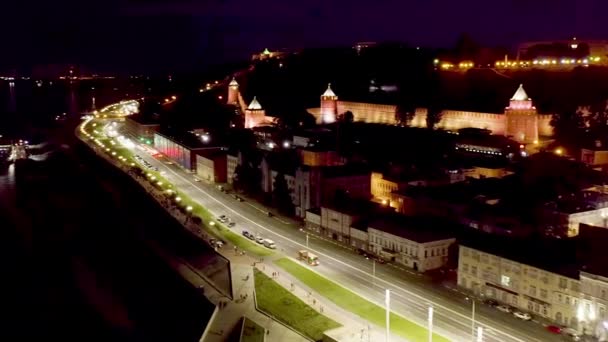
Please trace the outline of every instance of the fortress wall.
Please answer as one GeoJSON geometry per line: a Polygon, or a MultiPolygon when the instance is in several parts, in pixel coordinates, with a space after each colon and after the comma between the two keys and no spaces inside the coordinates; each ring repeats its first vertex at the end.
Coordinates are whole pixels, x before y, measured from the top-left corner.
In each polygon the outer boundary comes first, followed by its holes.
{"type": "Polygon", "coordinates": [[[352,102],[338,101],[337,107],[339,115],[347,111],[351,111],[354,117],[354,121],[360,121],[368,123],[395,124],[396,122],[395,117],[396,109],[396,105],[387,105],[356,102],[352,102]]]}
{"type": "Polygon", "coordinates": [[[538,115],[538,134],[541,136],[552,136],[553,134],[553,128],[550,123],[552,118],[552,114],[541,114],[543,115],[538,115]]]}
{"type": "Polygon", "coordinates": [[[501,114],[473,112],[450,110],[444,110],[442,113],[441,120],[438,125],[439,128],[450,130],[456,130],[469,127],[491,130],[493,134],[500,135],[504,135],[505,131],[505,116],[501,114]]]}

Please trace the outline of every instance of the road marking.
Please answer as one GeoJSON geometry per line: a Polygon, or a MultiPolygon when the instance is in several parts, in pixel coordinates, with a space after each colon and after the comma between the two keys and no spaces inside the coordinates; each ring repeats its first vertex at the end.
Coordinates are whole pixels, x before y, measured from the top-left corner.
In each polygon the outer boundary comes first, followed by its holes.
{"type": "MultiPolygon", "coordinates": [[[[279,237],[301,248],[307,248],[319,255],[323,256],[332,261],[340,265],[342,265],[359,273],[364,274],[367,278],[372,275],[320,251],[306,246],[292,239],[265,227],[250,219],[217,199],[212,195],[198,186],[188,179],[180,175],[160,161],[154,158],[151,159],[156,162],[157,162],[177,177],[189,184],[196,190],[202,193],[210,199],[242,219],[249,222],[254,225],[269,233],[279,237]]],[[[460,313],[443,305],[437,303],[430,299],[424,297],[420,295],[388,281],[376,277],[375,281],[383,283],[398,289],[403,292],[420,300],[424,303],[430,303],[434,308],[439,308],[452,313],[466,320],[471,320],[468,316],[460,313]]],[[[483,322],[478,322],[479,325],[491,329],[511,338],[516,341],[525,342],[525,341],[483,322]]],[[[395,293],[398,295],[405,298],[405,296],[395,293]]],[[[537,339],[531,338],[536,341],[541,341],[537,339]]]]}

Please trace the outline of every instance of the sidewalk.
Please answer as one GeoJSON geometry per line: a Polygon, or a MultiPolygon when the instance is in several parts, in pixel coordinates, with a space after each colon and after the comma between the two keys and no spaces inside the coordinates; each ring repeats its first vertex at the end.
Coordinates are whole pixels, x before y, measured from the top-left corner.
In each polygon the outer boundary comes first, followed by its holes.
{"type": "MultiPolygon", "coordinates": [[[[354,314],[341,308],[309,288],[287,272],[269,262],[257,264],[256,268],[273,279],[317,311],[341,324],[342,327],[326,332],[327,335],[338,341],[351,342],[374,341],[381,341],[385,340],[386,333],[384,327],[379,327],[370,323],[354,314]]],[[[391,333],[391,341],[405,342],[406,340],[391,333]]]]}
{"type": "Polygon", "coordinates": [[[240,256],[234,255],[232,247],[224,247],[222,250],[224,256],[230,259],[231,265],[233,288],[235,300],[231,301],[224,297],[216,297],[208,298],[217,306],[220,300],[227,302],[226,306],[219,310],[208,328],[208,334],[201,339],[201,342],[216,342],[225,341],[229,333],[236,328],[243,316],[247,317],[264,327],[267,331],[266,337],[267,341],[287,341],[304,342],[308,340],[292,330],[277,322],[265,315],[259,312],[255,309],[253,292],[254,287],[253,268],[251,265],[254,261],[248,256],[240,256]],[[241,300],[241,296],[247,297],[241,300]]]}

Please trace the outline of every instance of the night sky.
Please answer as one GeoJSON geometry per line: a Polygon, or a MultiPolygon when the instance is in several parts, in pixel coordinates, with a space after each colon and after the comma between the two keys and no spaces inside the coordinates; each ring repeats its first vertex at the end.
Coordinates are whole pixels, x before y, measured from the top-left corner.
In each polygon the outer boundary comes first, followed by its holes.
{"type": "Polygon", "coordinates": [[[262,0],[169,1],[165,0],[89,0],[85,1],[67,0],[50,1],[40,0],[4,1],[0,8],[3,48],[0,57],[0,71],[42,65],[71,63],[99,70],[159,71],[194,68],[226,61],[240,60],[265,47],[312,47],[336,45],[350,45],[357,41],[400,41],[416,45],[435,47],[448,47],[453,45],[460,34],[466,32],[482,44],[512,46],[520,41],[544,39],[561,39],[573,37],[602,39],[608,37],[608,27],[604,21],[608,8],[608,1],[602,0],[455,0],[328,0],[296,1],[262,0]]]}

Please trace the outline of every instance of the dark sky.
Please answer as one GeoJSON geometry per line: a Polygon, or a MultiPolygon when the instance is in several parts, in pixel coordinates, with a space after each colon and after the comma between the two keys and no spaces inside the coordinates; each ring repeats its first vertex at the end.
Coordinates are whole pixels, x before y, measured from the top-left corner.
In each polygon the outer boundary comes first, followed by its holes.
{"type": "Polygon", "coordinates": [[[105,70],[120,69],[158,70],[184,69],[230,60],[247,59],[251,52],[267,47],[287,47],[349,45],[357,41],[376,40],[396,40],[424,46],[452,46],[461,33],[466,32],[482,44],[512,46],[520,41],[543,39],[561,39],[573,36],[601,39],[608,36],[608,27],[605,23],[608,6],[607,0],[413,0],[312,0],[308,1],[252,0],[219,0],[205,1],[183,0],[57,0],[13,0],[3,2],[0,8],[0,26],[3,42],[0,57],[0,69],[38,65],[72,63],[105,70]]]}

